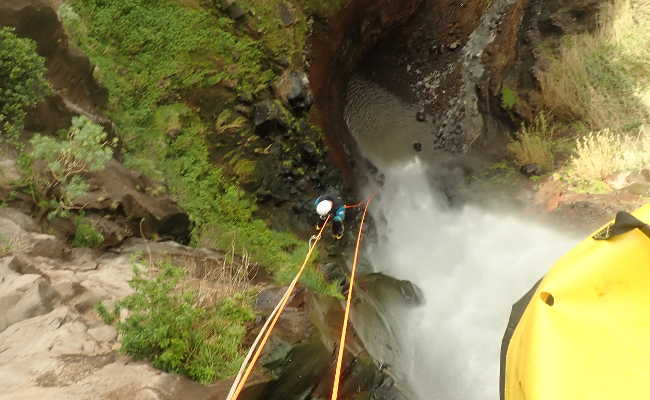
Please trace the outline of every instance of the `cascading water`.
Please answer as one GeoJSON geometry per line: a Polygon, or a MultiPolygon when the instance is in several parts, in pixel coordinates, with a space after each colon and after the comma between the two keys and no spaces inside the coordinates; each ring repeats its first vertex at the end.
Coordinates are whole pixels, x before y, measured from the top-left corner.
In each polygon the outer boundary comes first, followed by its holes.
{"type": "Polygon", "coordinates": [[[516,216],[489,211],[471,203],[451,208],[445,196],[431,184],[430,173],[435,164],[433,152],[415,153],[411,143],[420,140],[426,127],[414,120],[414,109],[371,81],[356,77],[350,83],[346,121],[362,152],[386,177],[371,211],[377,231],[376,242],[367,244],[365,251],[375,271],[413,282],[422,291],[423,303],[415,307],[405,307],[388,299],[382,306],[390,335],[373,335],[360,329],[373,358],[390,364],[388,370],[415,400],[497,400],[498,394],[500,345],[511,307],[548,269],[557,258],[576,243],[577,239],[516,216]]]}

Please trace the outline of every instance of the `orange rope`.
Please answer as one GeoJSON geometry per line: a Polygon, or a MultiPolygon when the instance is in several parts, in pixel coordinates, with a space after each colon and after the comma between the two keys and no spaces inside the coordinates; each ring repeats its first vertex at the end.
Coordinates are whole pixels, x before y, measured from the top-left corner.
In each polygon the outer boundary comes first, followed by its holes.
{"type": "Polygon", "coordinates": [[[226,399],[229,400],[236,400],[239,396],[244,387],[245,384],[253,369],[255,364],[259,358],[264,347],[269,338],[271,333],[284,309],[296,285],[304,271],[308,261],[330,219],[329,215],[320,230],[316,239],[309,249],[305,259],[300,269],[289,286],[284,296],[281,301],[279,310],[274,315],[273,312],[269,318],[273,318],[271,323],[265,333],[263,338],[247,368],[242,378],[238,383],[237,379],[233,384],[236,388],[233,394],[226,399]]]}
{"type": "Polygon", "coordinates": [[[360,207],[365,204],[367,205],[378,193],[379,192],[375,192],[375,193],[368,197],[369,198],[358,203],[351,205],[346,205],[343,207],[347,209],[352,208],[356,208],[360,207]]]}
{"type": "Polygon", "coordinates": [[[336,400],[338,396],[340,378],[347,331],[348,322],[355,279],[358,256],[361,240],[364,223],[367,210],[372,198],[369,198],[366,202],[357,238],[355,251],[352,268],[348,293],[342,331],[341,334],[339,349],[335,375],[331,400],[336,400]]]}
{"type": "Polygon", "coordinates": [[[365,203],[367,202],[365,200],[356,204],[350,205],[346,205],[343,207],[347,209],[351,208],[355,208],[359,207],[365,203]]]}

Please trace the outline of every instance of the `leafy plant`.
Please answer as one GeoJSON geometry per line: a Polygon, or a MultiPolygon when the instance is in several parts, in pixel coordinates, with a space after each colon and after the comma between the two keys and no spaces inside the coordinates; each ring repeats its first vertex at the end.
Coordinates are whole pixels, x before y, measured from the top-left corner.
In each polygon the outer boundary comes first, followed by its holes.
{"type": "Polygon", "coordinates": [[[58,188],[58,201],[60,206],[64,208],[72,208],[75,200],[82,197],[87,193],[88,185],[82,174],[101,170],[112,157],[113,153],[112,147],[113,143],[107,142],[107,135],[100,126],[95,124],[87,118],[82,116],[73,118],[71,127],[65,140],[39,135],[35,135],[30,142],[32,146],[31,156],[32,160],[39,160],[45,163],[45,176],[35,176],[36,185],[43,194],[58,188]]]}
{"type": "Polygon", "coordinates": [[[36,53],[36,45],[32,40],[15,36],[14,28],[2,27],[0,31],[0,139],[17,138],[22,131],[27,109],[37,104],[43,97],[49,93],[49,87],[45,77],[46,70],[45,65],[45,60],[36,53]]]}
{"type": "Polygon", "coordinates": [[[506,110],[512,110],[515,105],[516,105],[518,101],[518,97],[515,91],[509,88],[504,86],[501,93],[501,103],[502,107],[506,110]]]}
{"type": "Polygon", "coordinates": [[[195,292],[179,287],[184,277],[184,270],[169,264],[161,264],[158,273],[151,278],[137,268],[130,285],[136,292],[120,302],[115,310],[109,312],[104,305],[97,305],[98,312],[106,322],[114,322],[121,308],[129,309],[129,316],[123,321],[116,324],[121,335],[122,351],[137,358],[150,360],[154,366],[165,371],[179,373],[205,384],[233,375],[237,370],[243,358],[243,352],[240,344],[246,332],[246,324],[254,319],[255,315],[250,305],[251,297],[244,293],[225,299],[210,307],[204,308],[197,306],[197,296],[195,292]]]}
{"type": "Polygon", "coordinates": [[[113,310],[109,311],[103,302],[99,302],[94,306],[95,310],[100,317],[107,325],[111,325],[115,323],[119,318],[120,309],[118,305],[115,306],[113,310]]]}
{"type": "Polygon", "coordinates": [[[98,248],[104,241],[104,237],[101,232],[97,231],[92,222],[88,219],[82,216],[77,216],[74,221],[76,229],[72,243],[73,247],[88,248],[98,248]]]}
{"type": "MultiPolygon", "coordinates": [[[[153,3],[149,0],[73,0],[67,3],[71,8],[60,13],[67,31],[97,66],[97,77],[109,92],[108,112],[120,132],[125,164],[158,179],[165,180],[172,194],[194,222],[193,243],[215,248],[227,248],[234,239],[249,252],[253,261],[266,267],[282,283],[299,265],[306,252],[306,243],[288,232],[276,232],[264,221],[256,217],[257,209],[256,199],[241,189],[233,175],[243,181],[252,180],[255,167],[251,162],[224,162],[226,171],[215,164],[222,146],[214,140],[223,137],[243,155],[239,160],[250,160],[239,144],[258,139],[247,130],[249,122],[238,113],[230,112],[237,97],[250,100],[270,85],[276,75],[271,66],[277,64],[274,59],[266,47],[272,44],[260,39],[225,16],[222,1],[207,1],[216,7],[213,13],[202,7],[184,6],[175,1],[163,0],[153,3]],[[187,99],[198,93],[207,93],[210,111],[200,110],[187,99]]],[[[321,273],[311,268],[304,281],[311,287],[337,295],[336,285],[327,285],[321,273]]],[[[302,144],[316,135],[292,135],[295,148],[302,149],[302,144]]],[[[257,9],[270,12],[269,3],[246,2],[257,9]]],[[[288,46],[295,49],[298,42],[275,41],[279,49],[288,46]]],[[[275,38],[281,38],[286,29],[274,25],[275,38]]],[[[282,143],[284,154],[300,153],[282,143]]],[[[329,5],[340,1],[329,0],[329,5]]],[[[320,146],[314,144],[317,153],[320,146]]]]}

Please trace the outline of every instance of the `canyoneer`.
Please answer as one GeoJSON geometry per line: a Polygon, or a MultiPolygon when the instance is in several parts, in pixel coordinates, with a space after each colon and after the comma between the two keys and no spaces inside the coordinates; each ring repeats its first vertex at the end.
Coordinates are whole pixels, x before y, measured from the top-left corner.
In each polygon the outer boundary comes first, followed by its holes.
{"type": "Polygon", "coordinates": [[[339,194],[333,190],[320,196],[315,200],[314,205],[316,209],[316,212],[320,217],[316,225],[316,229],[320,231],[325,220],[330,216],[332,223],[332,233],[334,238],[338,240],[342,238],[344,230],[345,210],[345,204],[339,194]]]}

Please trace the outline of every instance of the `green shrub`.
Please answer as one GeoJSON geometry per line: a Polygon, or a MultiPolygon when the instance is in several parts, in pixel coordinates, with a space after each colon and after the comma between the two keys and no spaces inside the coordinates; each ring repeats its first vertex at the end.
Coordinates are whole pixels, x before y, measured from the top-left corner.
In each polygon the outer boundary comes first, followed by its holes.
{"type": "Polygon", "coordinates": [[[552,168],[554,163],[553,142],[554,128],[552,124],[544,113],[540,113],[530,125],[523,125],[517,135],[517,139],[510,142],[507,147],[508,151],[512,154],[515,160],[518,165],[536,164],[548,171],[552,168]]]}
{"type": "Polygon", "coordinates": [[[79,216],[74,220],[76,229],[72,243],[73,247],[88,248],[96,248],[101,246],[104,241],[103,235],[98,231],[96,229],[90,220],[81,216],[79,216]]]}
{"type": "Polygon", "coordinates": [[[503,87],[501,94],[501,103],[502,107],[506,110],[512,110],[517,103],[518,99],[517,93],[513,90],[507,87],[503,87]]]}
{"type": "Polygon", "coordinates": [[[223,81],[235,89],[236,93],[226,92],[223,97],[231,97],[235,94],[250,98],[268,86],[276,75],[265,63],[265,56],[259,41],[250,37],[235,27],[233,21],[223,15],[214,16],[201,7],[187,7],[170,0],[151,1],[147,0],[74,0],[69,3],[73,9],[60,13],[67,30],[98,68],[98,78],[109,91],[109,114],[120,129],[126,150],[147,153],[151,146],[161,147],[165,145],[165,133],[154,129],[154,118],[158,109],[199,88],[213,88],[223,81]]]}
{"type": "Polygon", "coordinates": [[[246,324],[254,319],[255,315],[251,307],[251,296],[244,293],[226,299],[209,308],[198,307],[195,292],[178,287],[184,276],[184,270],[164,263],[157,274],[150,279],[137,268],[130,284],[135,293],[121,301],[115,310],[110,312],[102,305],[97,306],[98,313],[108,322],[114,321],[119,314],[119,308],[129,309],[129,316],[123,321],[116,324],[121,335],[122,351],[136,358],[150,360],[154,366],[165,371],[183,374],[195,380],[205,384],[234,375],[242,361],[244,353],[241,347],[241,342],[246,332],[246,324]]]}
{"type": "MultiPolygon", "coordinates": [[[[226,249],[234,240],[249,252],[253,261],[264,266],[282,283],[298,267],[306,253],[306,242],[289,233],[273,231],[265,222],[255,217],[257,207],[254,198],[246,193],[214,163],[219,150],[213,147],[217,136],[231,136],[233,141],[244,138],[248,121],[234,113],[227,112],[237,97],[251,99],[270,84],[275,75],[262,41],[252,37],[222,13],[221,1],[208,2],[218,6],[214,16],[202,7],[187,7],[168,0],[153,2],[149,0],[72,0],[71,8],[60,12],[67,30],[98,67],[98,78],[109,91],[109,114],[115,123],[124,147],[125,164],[158,179],[163,179],[182,208],[186,210],[194,223],[193,244],[226,249]],[[214,115],[205,117],[194,105],[190,106],[181,101],[202,88],[209,88],[209,101],[214,107],[214,115]],[[177,132],[171,140],[167,132],[177,132]]],[[[303,281],[312,288],[336,294],[335,285],[327,285],[320,273],[311,268],[303,281]]],[[[239,163],[232,169],[244,180],[253,178],[255,166],[250,163],[239,163]]],[[[261,10],[271,11],[264,2],[248,2],[261,10]]]]}
{"type": "Polygon", "coordinates": [[[34,106],[49,92],[49,87],[45,77],[46,70],[45,65],[45,60],[36,53],[36,45],[32,40],[18,37],[14,34],[13,28],[2,27],[0,31],[0,139],[10,137],[15,138],[21,133],[27,108],[34,106]]]}
{"type": "Polygon", "coordinates": [[[75,200],[84,196],[88,190],[88,185],[83,177],[84,173],[102,170],[113,155],[112,144],[107,141],[107,136],[101,126],[95,124],[87,118],[82,116],[73,118],[71,127],[68,132],[67,138],[63,140],[48,136],[36,135],[31,139],[32,150],[30,155],[31,159],[45,162],[46,169],[45,176],[34,176],[34,180],[39,191],[46,194],[52,189],[58,189],[58,203],[63,208],[70,208],[75,200]]]}
{"type": "Polygon", "coordinates": [[[107,325],[111,325],[115,323],[119,318],[120,310],[119,305],[116,305],[112,311],[109,311],[103,303],[100,302],[95,305],[95,310],[100,317],[107,325]]]}

